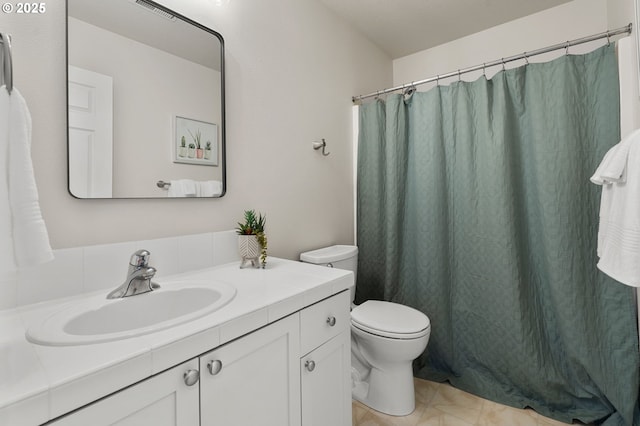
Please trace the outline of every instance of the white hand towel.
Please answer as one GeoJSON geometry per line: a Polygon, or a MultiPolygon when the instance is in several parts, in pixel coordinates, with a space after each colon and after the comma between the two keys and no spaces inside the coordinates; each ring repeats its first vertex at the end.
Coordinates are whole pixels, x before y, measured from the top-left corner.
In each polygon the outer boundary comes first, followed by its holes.
{"type": "Polygon", "coordinates": [[[197,185],[195,181],[188,179],[182,179],[178,180],[174,180],[170,181],[171,185],[169,186],[168,193],[167,197],[193,197],[197,196],[197,185]]]}
{"type": "MultiPolygon", "coordinates": [[[[640,131],[634,131],[619,144],[619,153],[614,151],[613,155],[622,155],[626,152],[624,172],[627,178],[616,181],[610,180],[612,176],[603,176],[602,194],[600,210],[600,223],[598,237],[598,255],[600,259],[597,266],[603,272],[620,282],[631,286],[640,287],[640,131]],[[625,150],[624,144],[628,145],[625,150]]],[[[620,168],[616,166],[610,169],[616,171],[612,174],[617,176],[620,168]]]]}
{"type": "Polygon", "coordinates": [[[631,146],[640,134],[640,128],[631,133],[608,151],[593,175],[590,180],[594,183],[599,185],[617,182],[625,182],[626,178],[626,168],[629,155],[629,150],[631,146]]]}
{"type": "Polygon", "coordinates": [[[11,262],[20,267],[34,266],[52,260],[53,256],[45,223],[42,217],[31,157],[31,117],[25,100],[14,86],[10,96],[3,85],[0,90],[0,158],[7,173],[0,182],[0,197],[7,202],[0,203],[9,206],[9,212],[5,206],[0,211],[0,239],[8,241],[1,246],[2,267],[12,268],[11,262]]]}
{"type": "Polygon", "coordinates": [[[222,193],[222,181],[211,180],[209,181],[205,181],[199,182],[199,197],[209,197],[220,196],[222,193]]]}

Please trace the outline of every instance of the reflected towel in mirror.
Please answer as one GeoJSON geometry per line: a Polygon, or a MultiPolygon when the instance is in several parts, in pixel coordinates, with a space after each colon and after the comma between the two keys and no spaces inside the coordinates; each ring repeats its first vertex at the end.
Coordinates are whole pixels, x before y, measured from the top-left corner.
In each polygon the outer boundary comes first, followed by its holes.
{"type": "Polygon", "coordinates": [[[210,180],[206,181],[198,182],[199,191],[198,196],[201,197],[209,197],[220,196],[222,193],[222,181],[210,180]]]}
{"type": "Polygon", "coordinates": [[[196,197],[198,189],[197,182],[193,180],[187,179],[181,179],[179,180],[171,180],[167,196],[170,197],[196,197]]]}

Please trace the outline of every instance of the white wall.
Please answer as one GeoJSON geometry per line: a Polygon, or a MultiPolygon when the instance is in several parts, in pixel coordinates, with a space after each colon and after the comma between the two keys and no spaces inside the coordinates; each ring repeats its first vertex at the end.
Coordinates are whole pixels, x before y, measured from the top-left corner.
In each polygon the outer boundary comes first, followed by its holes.
{"type": "MultiPolygon", "coordinates": [[[[534,50],[551,45],[605,31],[608,29],[607,12],[607,0],[574,0],[574,1],[519,19],[489,29],[394,61],[393,66],[394,86],[435,76],[534,50]]],[[[603,44],[592,44],[572,47],[569,53],[578,53],[591,50],[603,44]]],[[[546,61],[563,54],[564,50],[557,53],[542,55],[532,58],[530,62],[546,61]]],[[[461,76],[463,80],[472,81],[482,74],[482,71],[461,76]]],[[[501,67],[497,66],[486,70],[487,78],[499,71],[501,67]]],[[[507,68],[523,65],[524,61],[508,63],[507,68]]],[[[433,85],[427,84],[417,89],[426,91],[433,85]]],[[[625,25],[632,21],[630,18],[618,26],[625,25]]],[[[451,80],[440,83],[448,84],[451,80]]]]}
{"type": "Polygon", "coordinates": [[[228,181],[227,196],[217,200],[76,200],[67,193],[65,62],[65,3],[56,1],[46,2],[47,12],[40,15],[1,14],[0,31],[13,34],[15,85],[27,99],[33,118],[33,157],[43,216],[48,226],[52,245],[55,249],[198,233],[232,229],[242,217],[243,210],[252,208],[267,214],[270,254],[295,259],[300,251],[331,243],[350,243],[353,239],[353,204],[351,126],[351,96],[389,85],[392,79],[390,59],[314,0],[232,0],[227,7],[216,7],[213,1],[164,0],[165,5],[223,33],[226,44],[227,95],[228,181]],[[312,141],[325,137],[331,155],[325,158],[312,149],[312,141]]]}

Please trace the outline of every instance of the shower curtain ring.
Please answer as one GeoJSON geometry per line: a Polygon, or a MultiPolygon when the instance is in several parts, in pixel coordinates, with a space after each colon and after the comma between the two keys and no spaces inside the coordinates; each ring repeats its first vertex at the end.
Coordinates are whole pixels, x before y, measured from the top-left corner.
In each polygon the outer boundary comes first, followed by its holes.
{"type": "Polygon", "coordinates": [[[461,72],[459,68],[458,70],[458,82],[462,81],[461,80],[461,72]]]}
{"type": "Polygon", "coordinates": [[[486,79],[486,65],[487,64],[483,63],[483,68],[482,66],[483,71],[483,75],[485,76],[486,79]]]}
{"type": "Polygon", "coordinates": [[[526,65],[529,65],[528,57],[527,52],[523,52],[525,53],[523,54],[526,65]]]}
{"type": "Polygon", "coordinates": [[[436,77],[436,83],[438,87],[439,85],[439,78],[440,78],[438,74],[436,77]]]}
{"type": "Polygon", "coordinates": [[[411,84],[403,85],[403,95],[409,97],[414,93],[416,92],[416,88],[414,84],[414,82],[409,83],[411,84]]]}
{"type": "Polygon", "coordinates": [[[607,46],[609,47],[611,43],[610,38],[610,33],[611,32],[607,31],[607,46]]]}
{"type": "Polygon", "coordinates": [[[569,55],[569,51],[570,43],[569,41],[566,42],[565,53],[567,55],[569,55]]]}
{"type": "Polygon", "coordinates": [[[501,58],[502,66],[502,70],[505,71],[505,63],[504,58],[501,58]]]}

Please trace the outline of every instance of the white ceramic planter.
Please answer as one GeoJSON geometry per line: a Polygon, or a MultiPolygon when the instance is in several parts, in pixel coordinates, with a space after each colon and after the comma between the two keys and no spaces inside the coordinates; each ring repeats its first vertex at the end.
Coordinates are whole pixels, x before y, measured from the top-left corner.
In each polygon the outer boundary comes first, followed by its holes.
{"type": "Polygon", "coordinates": [[[260,265],[259,259],[261,248],[256,235],[238,235],[238,246],[239,254],[241,258],[241,263],[240,268],[244,268],[246,263],[249,261],[253,267],[259,267],[260,265]]]}

